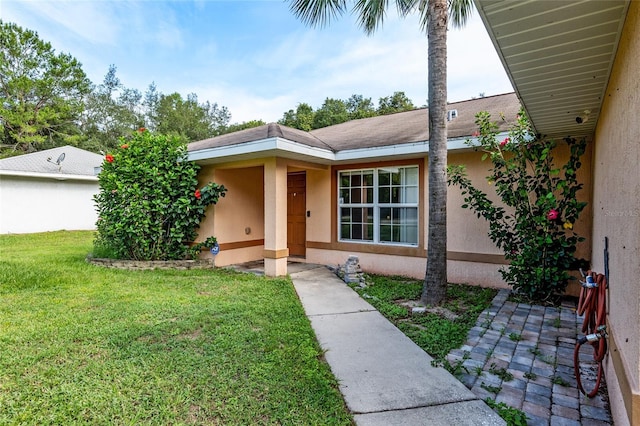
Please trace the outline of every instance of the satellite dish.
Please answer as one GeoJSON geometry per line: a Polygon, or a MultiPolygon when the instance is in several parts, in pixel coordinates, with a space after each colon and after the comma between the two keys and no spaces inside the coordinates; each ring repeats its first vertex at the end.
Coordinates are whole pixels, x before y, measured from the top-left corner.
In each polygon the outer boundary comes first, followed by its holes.
{"type": "MultiPolygon", "coordinates": [[[[47,158],[47,162],[49,162],[58,166],[64,161],[65,157],[65,152],[61,153],[55,162],[53,161],[51,161],[51,157],[49,157],[47,158]]],[[[59,167],[59,171],[61,168],[62,167],[59,167]]]]}
{"type": "Polygon", "coordinates": [[[56,161],[56,164],[59,165],[64,161],[65,157],[65,153],[64,152],[60,154],[56,161]]]}

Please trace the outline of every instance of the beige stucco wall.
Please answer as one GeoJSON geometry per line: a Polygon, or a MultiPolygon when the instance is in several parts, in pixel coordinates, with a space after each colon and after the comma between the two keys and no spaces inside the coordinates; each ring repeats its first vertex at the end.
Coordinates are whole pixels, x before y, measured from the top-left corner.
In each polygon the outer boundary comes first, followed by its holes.
{"type": "MultiPolygon", "coordinates": [[[[451,185],[448,189],[448,201],[447,205],[448,219],[448,251],[494,254],[501,253],[488,236],[489,227],[487,221],[478,217],[469,209],[460,208],[464,203],[464,196],[459,188],[451,185]]],[[[591,160],[592,144],[588,143],[586,151],[582,158],[582,166],[578,171],[577,178],[584,186],[578,193],[578,198],[588,203],[574,227],[575,232],[587,239],[578,245],[575,256],[590,259],[591,248],[590,244],[592,203],[591,202],[591,160]]],[[[491,164],[489,160],[481,161],[482,153],[478,152],[451,153],[448,160],[450,165],[465,165],[468,176],[477,188],[485,192],[492,201],[499,203],[499,198],[495,192],[494,186],[490,185],[486,179],[491,164]]],[[[563,164],[567,161],[570,152],[568,146],[560,141],[553,153],[554,158],[557,164],[563,164]]]]}
{"type": "Polygon", "coordinates": [[[311,213],[307,220],[307,228],[306,226],[307,241],[331,242],[331,225],[332,205],[329,201],[332,193],[331,182],[331,172],[329,167],[325,170],[306,170],[307,188],[306,196],[307,210],[311,213]]]}
{"type": "MultiPolygon", "coordinates": [[[[215,236],[218,240],[219,244],[238,243],[264,239],[264,217],[263,166],[249,166],[245,167],[241,165],[233,168],[215,168],[211,166],[203,167],[198,178],[202,184],[212,181],[224,185],[227,189],[226,197],[220,199],[217,205],[209,207],[205,218],[200,227],[198,240],[203,240],[209,236],[215,236]]],[[[221,266],[253,260],[262,256],[263,246],[256,246],[226,250],[222,250],[215,258],[216,265],[221,266]]],[[[206,257],[211,256],[208,252],[202,254],[206,257]]]]}
{"type": "Polygon", "coordinates": [[[593,269],[604,272],[604,237],[609,238],[609,333],[617,348],[610,352],[607,362],[606,374],[615,424],[626,424],[632,416],[636,425],[640,423],[640,283],[640,159],[640,2],[632,1],[628,13],[596,130],[593,168],[594,172],[593,251],[593,269]]]}

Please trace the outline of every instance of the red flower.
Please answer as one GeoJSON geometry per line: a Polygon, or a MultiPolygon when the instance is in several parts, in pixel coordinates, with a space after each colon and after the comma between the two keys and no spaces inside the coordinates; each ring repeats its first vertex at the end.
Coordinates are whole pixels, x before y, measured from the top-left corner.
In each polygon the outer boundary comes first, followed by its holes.
{"type": "Polygon", "coordinates": [[[508,143],[510,142],[510,138],[509,137],[505,138],[501,143],[500,141],[500,146],[503,147],[508,143]]]}
{"type": "Polygon", "coordinates": [[[142,133],[146,131],[146,128],[142,127],[141,126],[138,130],[139,133],[142,133]]]}
{"type": "Polygon", "coordinates": [[[120,146],[121,149],[125,149],[129,147],[129,146],[128,144],[124,144],[120,146]]]}
{"type": "Polygon", "coordinates": [[[559,213],[557,210],[553,209],[551,209],[547,214],[547,218],[552,221],[557,219],[559,217],[559,213]]]}
{"type": "Polygon", "coordinates": [[[478,131],[474,131],[472,134],[473,137],[478,137],[480,135],[478,131]]]}
{"type": "Polygon", "coordinates": [[[110,154],[108,154],[105,156],[105,160],[109,163],[112,163],[114,161],[114,157],[110,154]]]}
{"type": "Polygon", "coordinates": [[[200,198],[201,200],[201,191],[198,189],[197,188],[194,194],[195,198],[199,200],[200,198]]]}

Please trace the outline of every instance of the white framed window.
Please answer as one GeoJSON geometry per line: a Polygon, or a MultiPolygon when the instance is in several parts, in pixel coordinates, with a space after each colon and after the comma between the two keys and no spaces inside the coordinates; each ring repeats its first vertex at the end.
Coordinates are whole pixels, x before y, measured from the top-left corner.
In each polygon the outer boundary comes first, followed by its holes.
{"type": "Polygon", "coordinates": [[[402,166],[340,171],[338,177],[338,241],[363,242],[382,244],[393,244],[417,246],[418,240],[419,166],[402,166]]]}

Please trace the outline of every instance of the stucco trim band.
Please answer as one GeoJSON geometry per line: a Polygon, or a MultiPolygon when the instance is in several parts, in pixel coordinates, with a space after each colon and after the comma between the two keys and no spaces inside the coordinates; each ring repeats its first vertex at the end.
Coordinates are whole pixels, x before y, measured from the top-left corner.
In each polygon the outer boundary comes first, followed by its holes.
{"type": "Polygon", "coordinates": [[[220,250],[231,250],[244,248],[253,247],[257,246],[264,245],[264,239],[257,239],[255,240],[241,241],[225,243],[219,243],[220,250]]]}
{"type": "MultiPolygon", "coordinates": [[[[370,244],[350,243],[332,242],[332,243],[312,241],[307,241],[306,247],[316,249],[344,251],[377,254],[426,258],[426,253],[425,249],[418,247],[407,247],[386,245],[370,244]]],[[[499,254],[493,254],[447,251],[447,260],[463,261],[480,263],[504,265],[509,265],[504,256],[499,254]]]]}
{"type": "Polygon", "coordinates": [[[426,253],[424,249],[419,247],[409,247],[386,245],[373,244],[351,243],[334,242],[328,243],[326,242],[306,241],[306,248],[342,251],[359,252],[365,253],[394,255],[414,257],[425,257],[426,253]]]}
{"type": "Polygon", "coordinates": [[[264,249],[263,253],[263,257],[266,259],[278,259],[285,258],[289,256],[289,250],[290,249],[287,248],[283,249],[274,250],[268,249],[264,249]]]}
{"type": "Polygon", "coordinates": [[[506,259],[504,255],[498,254],[475,253],[471,252],[463,252],[447,251],[447,260],[452,260],[470,262],[484,263],[491,264],[508,265],[509,263],[506,259]]]}

